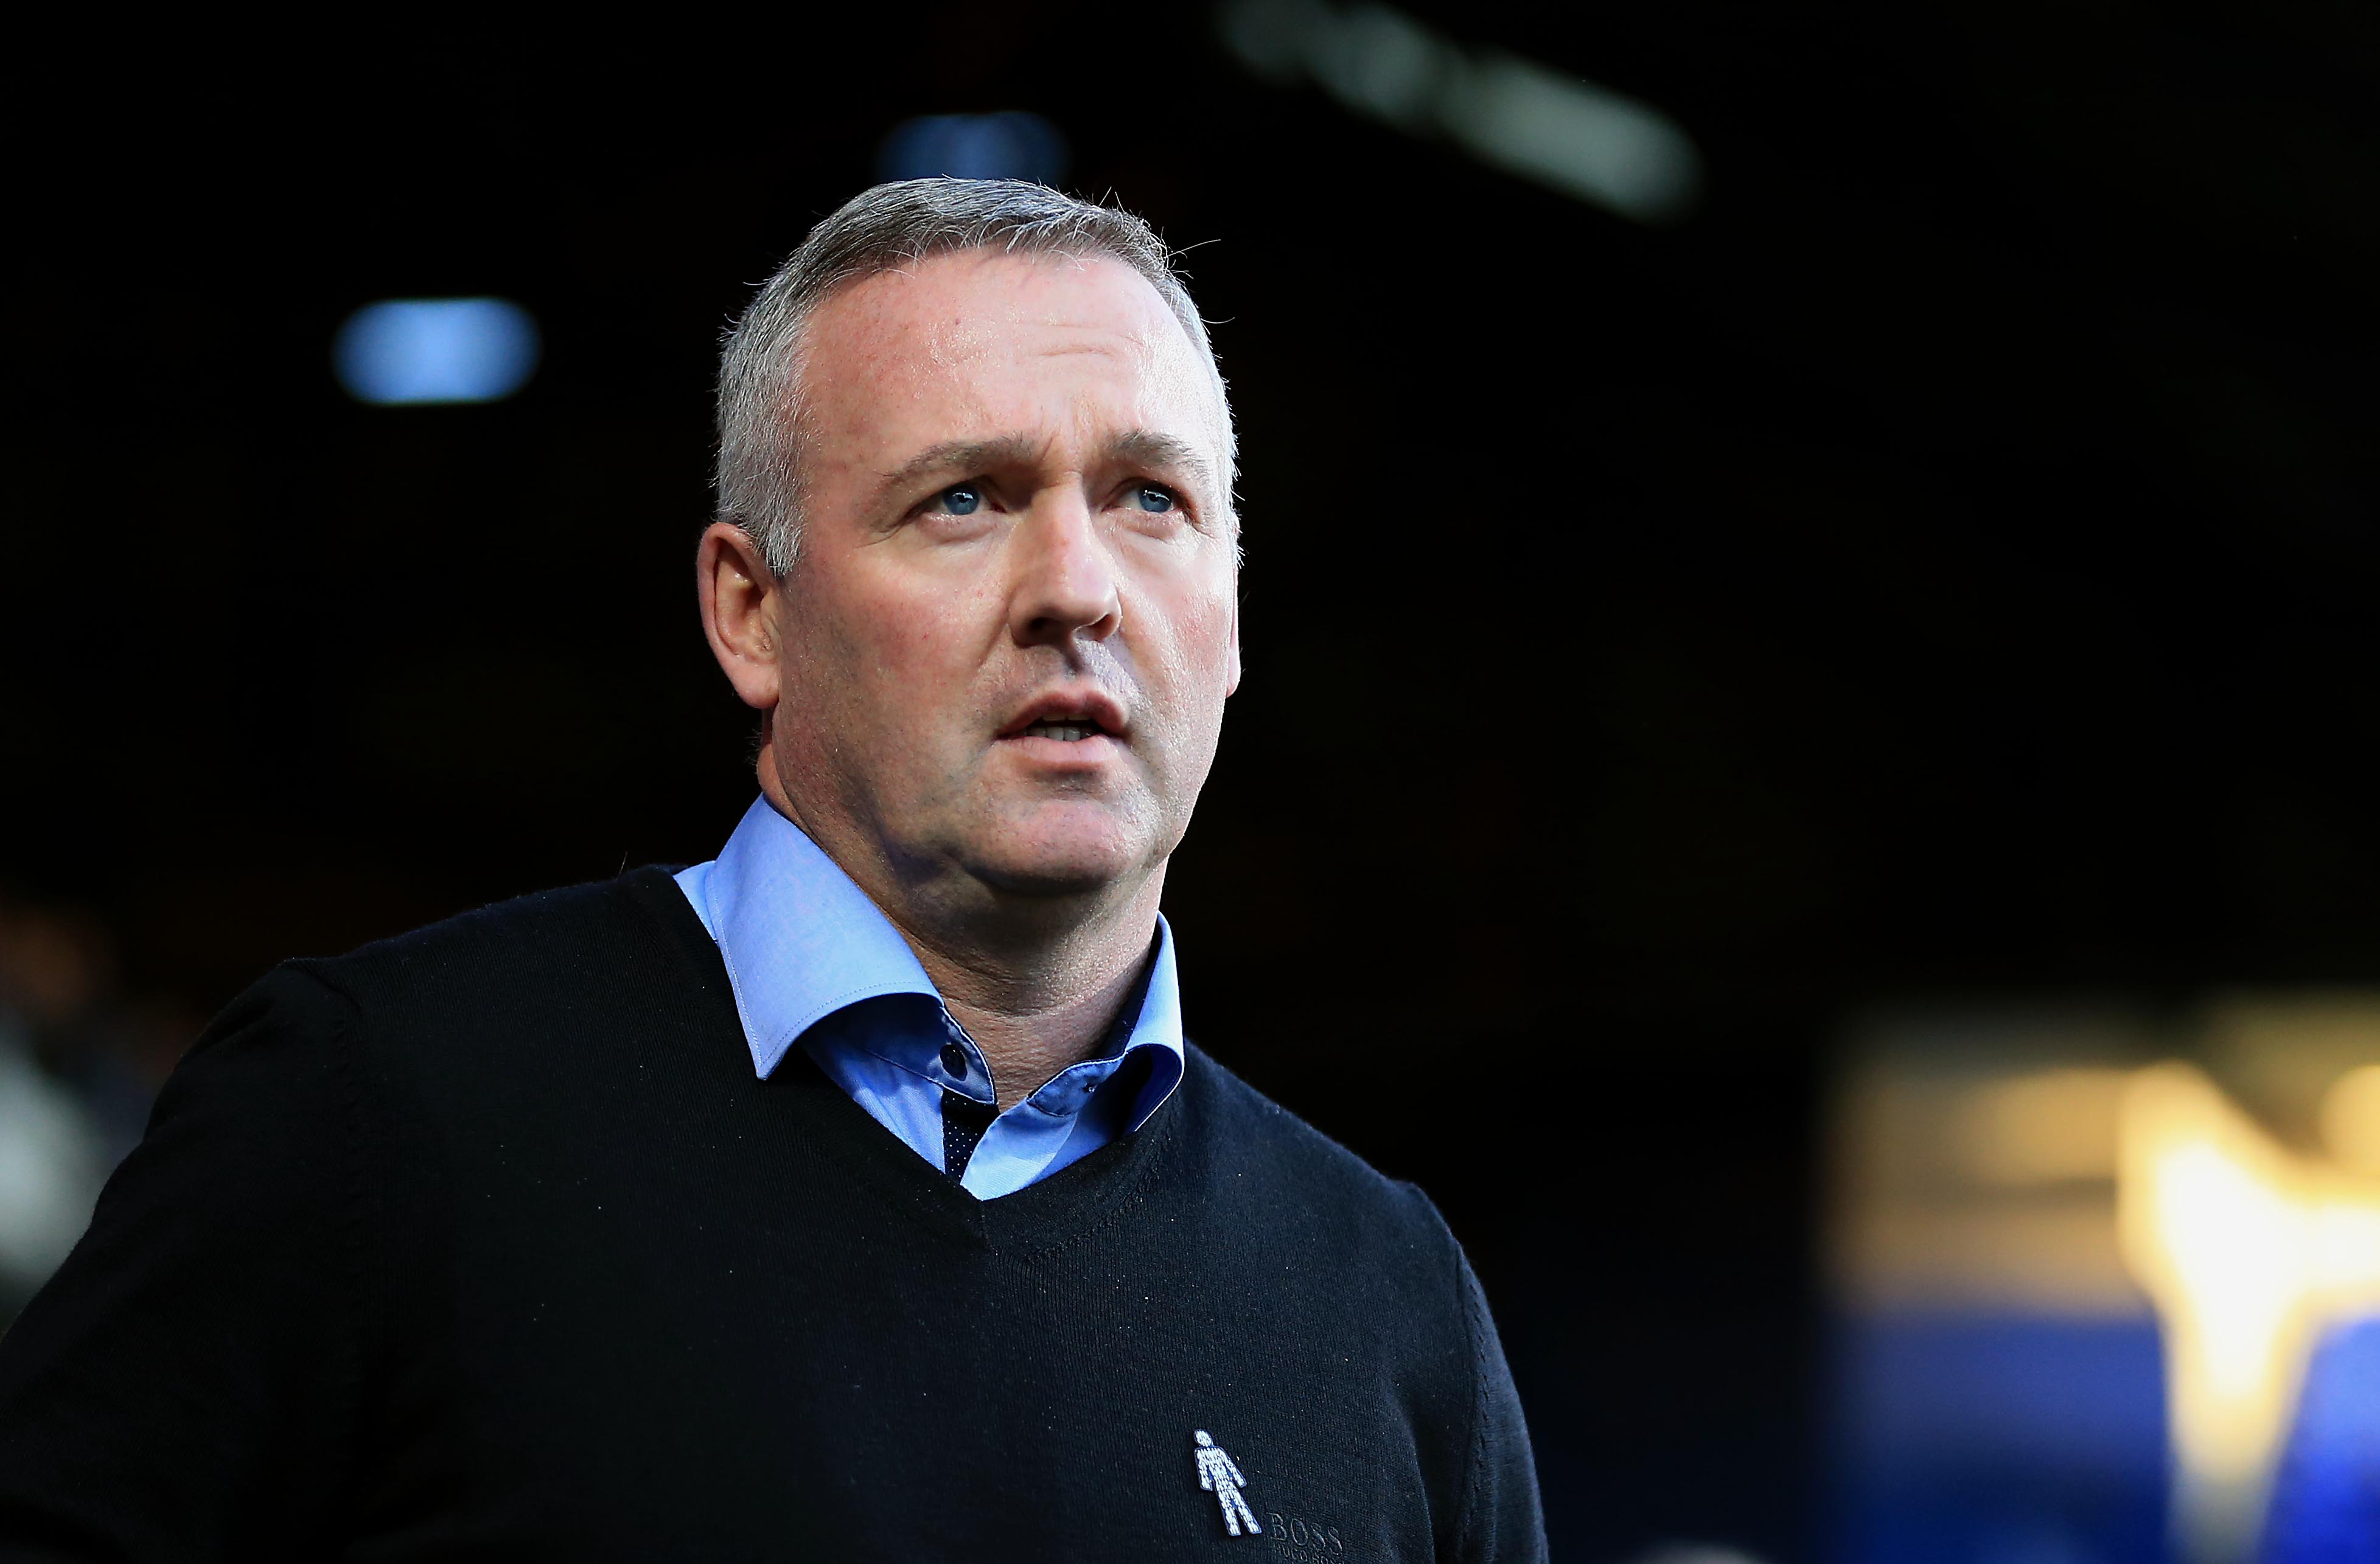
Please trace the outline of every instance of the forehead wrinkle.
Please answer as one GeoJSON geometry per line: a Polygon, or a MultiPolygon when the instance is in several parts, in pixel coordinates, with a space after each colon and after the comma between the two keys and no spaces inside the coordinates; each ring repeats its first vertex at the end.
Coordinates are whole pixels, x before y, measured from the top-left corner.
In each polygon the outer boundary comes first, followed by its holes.
{"type": "MultiPolygon", "coordinates": [[[[1067,290],[1054,297],[1032,286],[994,297],[943,297],[936,277],[945,267],[964,278],[965,262],[1047,267],[1049,260],[978,253],[879,272],[829,298],[820,314],[843,316],[842,351],[856,361],[835,378],[902,386],[907,400],[957,393],[963,402],[977,402],[978,367],[1008,353],[1011,364],[1074,358],[1111,360],[1137,384],[1126,399],[1140,404],[1138,424],[1155,413],[1160,425],[1184,411],[1200,427],[1194,442],[1146,428],[1100,439],[1099,417],[1084,406],[1075,408],[1075,430],[1098,442],[1105,460],[1168,463],[1192,479],[1212,503],[1230,508],[1223,483],[1228,430],[1211,377],[1182,326],[1145,279],[1133,275],[1122,299],[1110,291],[1108,303],[1129,303],[1121,316],[1067,290]]],[[[955,467],[1037,466],[1056,431],[1012,431],[1002,435],[943,441],[870,476],[887,488],[955,467]]],[[[1102,267],[1078,262],[1057,270],[1096,273],[1102,267]]],[[[853,408],[864,423],[872,423],[864,407],[853,408]]]]}

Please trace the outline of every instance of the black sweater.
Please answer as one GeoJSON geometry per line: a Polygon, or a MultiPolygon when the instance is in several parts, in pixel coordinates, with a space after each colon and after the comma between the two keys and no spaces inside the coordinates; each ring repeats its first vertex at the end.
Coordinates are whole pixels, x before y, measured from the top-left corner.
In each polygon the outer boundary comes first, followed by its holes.
{"type": "Polygon", "coordinates": [[[645,869],[607,884],[525,898],[334,960],[285,965],[220,1016],[166,1086],[146,1139],[110,1182],[88,1236],[0,1343],[0,1554],[11,1558],[468,1559],[1539,1559],[1544,1549],[1528,1439],[1486,1305],[1452,1237],[1418,1191],[1386,1180],[1193,1049],[1182,1089],[1141,1131],[1019,1194],[980,1204],[880,1127],[795,1050],[771,1080],[756,1080],[719,956],[669,878],[645,869]],[[1200,1488],[1197,1430],[1231,1458],[1262,1534],[1227,1535],[1220,1496],[1200,1488]]]}

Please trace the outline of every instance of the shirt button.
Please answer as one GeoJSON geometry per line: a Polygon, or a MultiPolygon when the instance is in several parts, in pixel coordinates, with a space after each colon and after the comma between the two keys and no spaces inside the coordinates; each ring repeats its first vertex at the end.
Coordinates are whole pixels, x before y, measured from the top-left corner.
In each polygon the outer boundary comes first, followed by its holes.
{"type": "Polygon", "coordinates": [[[965,1054],[955,1042],[943,1044],[939,1054],[940,1062],[946,1073],[954,1078],[965,1080],[968,1072],[968,1061],[965,1054]]]}

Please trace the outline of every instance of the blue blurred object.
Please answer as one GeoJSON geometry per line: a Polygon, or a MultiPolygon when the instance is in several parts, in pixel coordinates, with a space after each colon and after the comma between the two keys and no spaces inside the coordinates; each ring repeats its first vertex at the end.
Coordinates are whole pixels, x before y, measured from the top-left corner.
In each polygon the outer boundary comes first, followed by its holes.
{"type": "Polygon", "coordinates": [[[1014,111],[982,115],[943,115],[913,118],[895,126],[887,135],[879,152],[878,175],[882,181],[943,176],[969,178],[1019,178],[1054,186],[1065,176],[1070,151],[1061,132],[1048,119],[1030,112],[1014,111]]]}
{"type": "Polygon", "coordinates": [[[2318,1345],[2306,1376],[2290,1439],[2278,1469],[2259,1553],[2263,1564],[2360,1564],[2380,1558],[2380,1318],[2365,1318],[2331,1331],[2318,1345]]]}
{"type": "Polygon", "coordinates": [[[1838,1343],[1841,1417],[1835,1558],[1848,1564],[2155,1564],[2166,1557],[2167,1456],[2162,1361],[2154,1322],[1991,1312],[1868,1315],[1848,1321],[1838,1343]]]}
{"type": "Polygon", "coordinates": [[[386,300],[358,309],[341,327],[334,341],[334,362],[340,382],[358,400],[375,405],[455,404],[496,401],[516,393],[536,369],[540,346],[537,324],[520,306],[494,297],[386,300]]]}

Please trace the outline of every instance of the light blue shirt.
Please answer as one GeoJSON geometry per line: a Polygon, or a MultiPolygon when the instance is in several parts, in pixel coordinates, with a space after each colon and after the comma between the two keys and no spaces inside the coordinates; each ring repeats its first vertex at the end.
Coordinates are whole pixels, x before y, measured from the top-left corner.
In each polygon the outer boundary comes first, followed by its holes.
{"type": "MultiPolygon", "coordinates": [[[[761,797],[751,806],[716,860],[685,869],[674,879],[722,953],[757,1073],[766,1080],[796,1043],[869,1115],[937,1169],[944,1166],[942,1097],[949,1091],[987,1106],[995,1100],[990,1069],[978,1044],[952,1016],[909,944],[864,891],[807,835],[761,797]]],[[[961,1185],[981,1200],[1008,1194],[1047,1177],[1145,1123],[1178,1086],[1184,1064],[1175,962],[1169,927],[1159,917],[1156,953],[1121,1048],[1062,1071],[991,1121],[965,1165],[961,1185]]]]}

